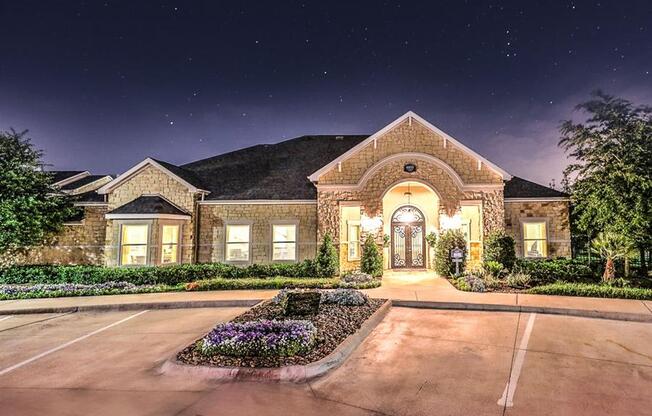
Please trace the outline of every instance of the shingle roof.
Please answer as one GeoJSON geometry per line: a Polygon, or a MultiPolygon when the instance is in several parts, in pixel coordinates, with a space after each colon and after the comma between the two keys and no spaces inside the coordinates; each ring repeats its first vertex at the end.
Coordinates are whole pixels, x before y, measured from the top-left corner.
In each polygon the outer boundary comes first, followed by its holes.
{"type": "Polygon", "coordinates": [[[191,215],[186,211],[181,209],[162,197],[157,195],[143,195],[107,213],[110,214],[164,214],[187,215],[191,215]]]}
{"type": "Polygon", "coordinates": [[[152,159],[167,169],[174,174],[182,179],[198,188],[206,190],[202,183],[202,180],[193,172],[182,167],[160,160],[152,159]]]}
{"type": "Polygon", "coordinates": [[[258,145],[179,166],[181,170],[194,174],[199,182],[190,182],[211,192],[205,199],[214,200],[248,200],[271,199],[291,200],[302,199],[316,199],[316,187],[308,180],[308,176],[365,139],[367,135],[315,135],[311,136],[303,136],[275,144],[258,145]]]}
{"type": "Polygon", "coordinates": [[[504,193],[504,198],[551,198],[568,197],[569,195],[563,192],[514,176],[511,180],[505,182],[504,193]]]}
{"type": "Polygon", "coordinates": [[[110,175],[90,175],[82,178],[73,182],[67,184],[61,187],[61,190],[73,190],[89,184],[110,175]]]}
{"type": "Polygon", "coordinates": [[[86,171],[48,171],[46,172],[52,175],[53,175],[53,179],[54,183],[57,183],[74,176],[82,173],[86,171]]]}
{"type": "Polygon", "coordinates": [[[74,202],[105,202],[105,196],[97,192],[97,190],[94,190],[74,195],[72,198],[74,202]]]}

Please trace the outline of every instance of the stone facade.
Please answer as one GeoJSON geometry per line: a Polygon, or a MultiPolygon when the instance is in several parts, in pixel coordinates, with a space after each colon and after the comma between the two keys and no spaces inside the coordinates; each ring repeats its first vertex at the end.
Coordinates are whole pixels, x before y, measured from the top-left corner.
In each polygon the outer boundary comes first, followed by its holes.
{"type": "Polygon", "coordinates": [[[22,258],[17,262],[27,264],[88,264],[99,265],[104,264],[104,250],[106,226],[105,214],[107,210],[105,205],[84,206],[84,218],[79,224],[65,225],[63,231],[56,236],[46,245],[33,248],[22,258]]]}
{"type": "Polygon", "coordinates": [[[547,224],[548,252],[548,257],[571,257],[571,238],[569,214],[569,201],[548,201],[512,202],[505,200],[505,228],[507,233],[513,237],[516,243],[516,252],[519,257],[524,256],[524,250],[522,228],[522,221],[529,219],[540,219],[545,220],[547,224]]]}
{"type": "Polygon", "coordinates": [[[314,258],[316,252],[317,236],[317,215],[316,204],[311,203],[265,204],[199,204],[199,237],[198,258],[199,262],[223,262],[225,258],[225,228],[227,224],[251,224],[251,259],[249,263],[272,263],[272,224],[293,223],[298,224],[298,261],[314,258]]]}
{"type": "MultiPolygon", "coordinates": [[[[199,195],[190,191],[187,187],[168,174],[151,165],[147,165],[113,189],[108,195],[108,210],[110,211],[131,201],[142,195],[158,194],[163,196],[175,205],[191,214],[195,213],[196,205],[199,195]]],[[[113,220],[106,220],[106,265],[118,265],[119,247],[119,225],[124,222],[113,220]]],[[[181,263],[190,263],[194,261],[195,215],[193,215],[191,220],[183,222],[180,243],[182,247],[181,263]]],[[[158,235],[158,223],[152,226],[150,245],[154,247],[160,246],[158,235]]],[[[149,258],[156,259],[158,255],[149,258]]]]}

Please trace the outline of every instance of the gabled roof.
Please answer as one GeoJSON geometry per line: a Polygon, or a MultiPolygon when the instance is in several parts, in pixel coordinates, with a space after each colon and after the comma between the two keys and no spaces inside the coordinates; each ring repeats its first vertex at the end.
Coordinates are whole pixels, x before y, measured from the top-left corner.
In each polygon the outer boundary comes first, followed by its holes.
{"type": "Polygon", "coordinates": [[[60,188],[61,190],[66,191],[71,191],[100,180],[107,177],[111,177],[111,175],[88,175],[81,178],[72,182],[67,183],[60,188]]]}
{"type": "Polygon", "coordinates": [[[301,200],[316,199],[317,193],[315,187],[307,178],[310,173],[342,154],[368,137],[367,135],[313,135],[303,136],[274,144],[262,144],[186,164],[179,167],[195,174],[210,193],[206,196],[206,200],[301,200]]]}
{"type": "Polygon", "coordinates": [[[427,121],[412,111],[407,112],[383,128],[355,146],[312,173],[309,177],[312,182],[317,182],[320,176],[336,166],[339,163],[345,160],[353,155],[363,149],[374,140],[379,138],[391,130],[405,121],[411,119],[415,120],[457,147],[461,149],[486,165],[499,174],[503,179],[508,180],[512,176],[506,171],[491,162],[427,121]]]}
{"type": "Polygon", "coordinates": [[[504,198],[518,199],[525,198],[542,198],[565,199],[569,198],[568,194],[518,177],[512,177],[510,181],[505,181],[504,192],[504,198]]]}
{"type": "Polygon", "coordinates": [[[126,214],[147,215],[155,216],[158,215],[167,215],[189,217],[190,213],[178,207],[168,200],[159,195],[143,195],[107,213],[107,218],[115,217],[126,214]]]}
{"type": "Polygon", "coordinates": [[[53,185],[60,186],[64,185],[73,181],[78,180],[86,176],[90,175],[90,172],[86,171],[46,171],[53,176],[53,185]]]}
{"type": "Polygon", "coordinates": [[[124,181],[130,178],[141,169],[148,165],[153,166],[172,177],[188,188],[192,192],[208,192],[202,187],[198,178],[191,172],[189,172],[182,168],[172,164],[150,158],[147,158],[142,161],[97,190],[101,194],[108,193],[112,189],[124,181]]]}

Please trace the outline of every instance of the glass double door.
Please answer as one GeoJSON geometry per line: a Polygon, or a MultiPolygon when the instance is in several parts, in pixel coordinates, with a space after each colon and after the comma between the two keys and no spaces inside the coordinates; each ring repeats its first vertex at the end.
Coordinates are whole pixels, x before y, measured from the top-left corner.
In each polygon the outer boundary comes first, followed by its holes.
{"type": "Polygon", "coordinates": [[[391,244],[392,252],[392,268],[425,268],[425,248],[424,223],[392,223],[392,240],[391,244]]]}

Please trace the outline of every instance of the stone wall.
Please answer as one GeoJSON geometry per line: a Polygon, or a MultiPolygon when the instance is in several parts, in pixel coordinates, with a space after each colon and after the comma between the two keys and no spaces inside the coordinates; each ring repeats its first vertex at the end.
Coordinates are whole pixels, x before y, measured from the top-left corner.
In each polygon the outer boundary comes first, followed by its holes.
{"type": "Polygon", "coordinates": [[[516,252],[518,257],[523,257],[524,251],[522,229],[522,220],[528,218],[547,219],[548,246],[548,257],[571,257],[571,238],[569,214],[569,202],[565,201],[517,202],[512,202],[505,200],[505,226],[506,232],[514,238],[516,245],[516,252]]]}
{"type": "Polygon", "coordinates": [[[407,119],[376,140],[376,147],[371,141],[363,150],[341,162],[341,171],[336,167],[323,174],[319,179],[320,184],[356,184],[367,170],[384,158],[398,153],[411,152],[425,153],[436,157],[452,167],[466,184],[476,184],[481,183],[502,184],[502,177],[483,163],[478,171],[477,159],[448,141],[444,148],[444,138],[413,119],[411,123],[407,119]]]}
{"type": "Polygon", "coordinates": [[[18,259],[18,263],[29,264],[88,264],[101,265],[104,261],[104,251],[106,224],[104,217],[108,207],[101,205],[84,207],[84,218],[80,224],[70,225],[65,225],[63,231],[54,237],[45,245],[31,249],[25,256],[18,259]]]}
{"type": "MultiPolygon", "coordinates": [[[[188,188],[172,177],[153,166],[149,165],[143,168],[120,184],[108,194],[108,211],[112,210],[129,202],[143,195],[160,194],[174,204],[192,214],[195,210],[195,202],[198,198],[198,194],[189,191],[188,188]]],[[[195,214],[191,220],[184,222],[180,243],[183,248],[181,258],[181,263],[190,263],[194,261],[194,250],[195,214]]],[[[106,259],[107,265],[116,265],[118,261],[119,239],[118,222],[110,220],[107,221],[106,240],[107,252],[106,259]]],[[[152,238],[151,245],[158,245],[158,240],[152,238]]]]}
{"type": "Polygon", "coordinates": [[[298,221],[298,261],[315,258],[317,243],[317,212],[315,204],[199,204],[199,235],[198,262],[222,262],[225,258],[225,227],[227,223],[251,223],[251,263],[272,263],[272,234],[272,225],[275,221],[284,222],[298,221]]]}

